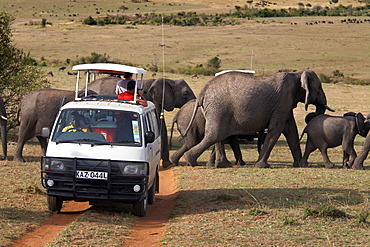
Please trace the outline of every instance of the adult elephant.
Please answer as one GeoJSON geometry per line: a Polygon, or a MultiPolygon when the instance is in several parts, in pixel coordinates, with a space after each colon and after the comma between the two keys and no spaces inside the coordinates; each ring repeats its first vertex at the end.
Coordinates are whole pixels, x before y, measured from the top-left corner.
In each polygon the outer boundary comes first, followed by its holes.
{"type": "MultiPolygon", "coordinates": [[[[163,109],[167,111],[171,111],[175,108],[180,108],[187,102],[192,99],[196,99],[192,90],[184,80],[175,80],[160,78],[156,79],[148,79],[143,81],[143,90],[146,91],[145,98],[155,104],[161,125],[161,135],[162,151],[161,155],[163,168],[167,168],[171,163],[169,159],[169,154],[167,130],[165,120],[159,116],[163,109]]],[[[100,78],[89,83],[88,89],[95,91],[100,94],[115,94],[115,88],[117,81],[121,79],[113,76],[112,76],[110,77],[100,78]]]]}
{"type": "Polygon", "coordinates": [[[319,79],[313,71],[277,72],[267,76],[256,77],[252,77],[240,72],[233,71],[217,76],[207,83],[200,93],[197,99],[192,118],[193,120],[198,108],[202,108],[206,120],[204,140],[183,154],[190,165],[195,165],[198,157],[211,145],[221,141],[232,135],[237,135],[247,133],[253,133],[268,128],[268,132],[255,166],[262,168],[270,167],[267,161],[272,149],[276,143],[281,133],[284,132],[288,143],[292,151],[294,161],[293,166],[298,166],[302,155],[299,144],[298,132],[293,113],[293,110],[299,102],[304,102],[306,111],[310,103],[316,105],[316,113],[322,114],[328,109],[326,97],[319,79]]]}
{"type": "MultiPolygon", "coordinates": [[[[179,160],[185,152],[197,144],[203,139],[205,130],[205,118],[201,112],[197,112],[192,124],[186,136],[185,137],[184,133],[191,120],[191,115],[195,105],[196,101],[195,99],[189,101],[184,105],[181,108],[174,116],[171,131],[171,139],[175,123],[177,126],[177,128],[180,133],[183,143],[180,149],[179,149],[169,157],[172,164],[178,165],[179,160]]],[[[206,166],[213,166],[219,168],[230,167],[231,163],[227,160],[226,156],[223,142],[216,143],[209,160],[206,166]]],[[[234,153],[235,159],[236,160],[235,165],[245,165],[245,163],[242,159],[242,155],[240,149],[237,136],[232,136],[227,138],[227,140],[231,147],[234,153]]]]}
{"type": "MultiPolygon", "coordinates": [[[[44,153],[46,152],[47,143],[47,139],[41,136],[43,127],[48,127],[51,129],[60,107],[63,100],[67,102],[74,100],[75,96],[75,91],[57,89],[47,88],[39,89],[29,93],[22,100],[18,112],[18,118],[20,122],[17,145],[13,161],[26,162],[22,154],[25,143],[32,138],[36,136],[44,153]]],[[[95,92],[89,90],[89,94],[94,94],[95,92]]],[[[82,90],[81,96],[85,93],[82,90]]]]}
{"type": "MultiPolygon", "coordinates": [[[[363,164],[367,157],[370,149],[370,131],[369,131],[366,136],[362,149],[359,153],[354,162],[352,168],[356,170],[364,170],[364,168],[363,164]]],[[[365,121],[368,125],[370,122],[370,114],[366,117],[365,121]]]]}
{"type": "Polygon", "coordinates": [[[3,159],[6,159],[7,157],[7,116],[5,107],[3,99],[0,96],[0,124],[1,138],[3,153],[3,159]]]}

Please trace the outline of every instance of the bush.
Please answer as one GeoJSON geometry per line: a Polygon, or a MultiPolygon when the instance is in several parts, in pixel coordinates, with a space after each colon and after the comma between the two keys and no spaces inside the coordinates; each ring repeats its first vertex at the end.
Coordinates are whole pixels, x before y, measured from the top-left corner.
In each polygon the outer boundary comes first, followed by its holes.
{"type": "Polygon", "coordinates": [[[4,12],[0,12],[0,58],[1,62],[0,73],[0,94],[4,102],[7,111],[8,119],[8,130],[18,125],[17,116],[17,109],[23,97],[30,92],[40,88],[48,87],[50,84],[46,79],[46,74],[41,71],[40,67],[37,67],[37,63],[35,59],[31,58],[30,55],[15,47],[10,39],[11,33],[10,26],[14,19],[15,18],[4,12]]]}
{"type": "Polygon", "coordinates": [[[97,25],[97,21],[95,20],[90,16],[85,19],[84,20],[84,24],[89,25],[97,25]]]}

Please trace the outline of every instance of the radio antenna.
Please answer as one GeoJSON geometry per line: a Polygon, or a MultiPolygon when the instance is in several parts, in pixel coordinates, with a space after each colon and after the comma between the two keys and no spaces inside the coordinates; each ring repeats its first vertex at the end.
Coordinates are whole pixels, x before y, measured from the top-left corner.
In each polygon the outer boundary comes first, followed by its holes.
{"type": "MultiPolygon", "coordinates": [[[[162,76],[163,80],[162,91],[162,107],[160,115],[160,120],[164,120],[164,108],[165,90],[165,86],[166,82],[165,75],[165,58],[164,60],[165,54],[165,50],[164,33],[164,18],[162,13],[162,16],[162,52],[162,76]]],[[[161,121],[161,124],[165,123],[163,122],[165,121],[161,121]]],[[[162,128],[161,129],[162,131],[162,128]]]]}
{"type": "Polygon", "coordinates": [[[254,53],[252,49],[251,59],[250,64],[250,70],[252,70],[253,64],[253,59],[254,53]]]}

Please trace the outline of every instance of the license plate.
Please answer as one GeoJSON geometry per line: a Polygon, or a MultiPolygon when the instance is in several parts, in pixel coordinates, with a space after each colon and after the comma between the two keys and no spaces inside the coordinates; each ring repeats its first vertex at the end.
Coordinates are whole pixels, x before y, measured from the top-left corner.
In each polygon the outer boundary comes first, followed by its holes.
{"type": "Polygon", "coordinates": [[[76,171],[76,178],[89,179],[94,179],[107,180],[108,176],[108,172],[104,172],[88,171],[76,171]]]}

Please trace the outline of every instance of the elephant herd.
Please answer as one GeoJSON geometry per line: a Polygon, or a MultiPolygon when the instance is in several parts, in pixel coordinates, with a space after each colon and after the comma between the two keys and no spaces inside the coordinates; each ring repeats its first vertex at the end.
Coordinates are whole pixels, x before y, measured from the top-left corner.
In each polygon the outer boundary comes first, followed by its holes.
{"type": "MultiPolygon", "coordinates": [[[[183,146],[169,157],[169,151],[166,124],[163,117],[158,117],[161,124],[162,154],[162,165],[165,169],[171,165],[178,165],[179,160],[183,155],[188,165],[197,166],[197,159],[205,150],[214,144],[214,150],[208,162],[216,167],[227,167],[232,166],[226,157],[224,146],[225,142],[229,143],[233,151],[237,165],[244,165],[238,141],[238,135],[253,134],[268,129],[255,166],[262,168],[269,168],[268,159],[273,148],[281,134],[285,136],[293,158],[293,167],[304,167],[309,165],[307,161],[309,154],[318,148],[322,154],[326,169],[335,166],[328,158],[327,149],[341,145],[343,149],[343,168],[363,169],[363,163],[370,149],[370,115],[366,118],[360,113],[349,113],[339,117],[324,114],[326,110],[334,111],[327,104],[327,100],[320,81],[315,72],[307,70],[280,70],[266,76],[256,76],[236,71],[232,71],[216,76],[207,83],[200,92],[197,98],[192,90],[184,80],[156,79],[144,80],[142,87],[146,92],[146,98],[154,103],[159,114],[162,110],[171,111],[175,108],[180,108],[173,120],[172,125],[176,124],[183,141],[183,146]],[[299,143],[298,129],[294,117],[293,110],[299,102],[304,103],[306,111],[309,104],[315,105],[317,111],[306,116],[307,125],[302,134],[307,134],[306,148],[303,157],[299,143]],[[363,149],[357,157],[353,145],[356,134],[366,137],[363,149]]],[[[28,94],[22,101],[19,110],[19,119],[20,123],[17,146],[14,156],[14,161],[25,162],[22,153],[25,142],[36,136],[44,153],[47,146],[47,140],[40,135],[43,127],[52,127],[55,118],[62,103],[74,100],[74,91],[47,88],[37,90],[28,94]]],[[[114,94],[116,82],[121,79],[113,76],[98,79],[89,83],[88,87],[90,94],[114,94]]],[[[4,157],[7,158],[6,117],[4,103],[0,100],[0,123],[4,157]]]]}

